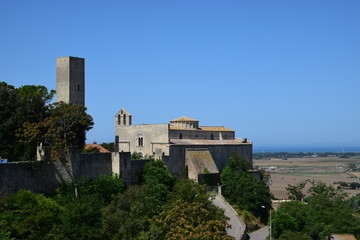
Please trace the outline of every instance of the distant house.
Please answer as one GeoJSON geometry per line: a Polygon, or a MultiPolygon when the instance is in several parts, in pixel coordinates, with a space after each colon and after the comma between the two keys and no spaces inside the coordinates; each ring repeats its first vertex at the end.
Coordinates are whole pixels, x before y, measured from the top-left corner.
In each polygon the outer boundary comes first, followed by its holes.
{"type": "Polygon", "coordinates": [[[329,240],[356,240],[355,236],[352,234],[331,234],[329,238],[329,240]]]}
{"type": "Polygon", "coordinates": [[[102,153],[107,153],[111,152],[109,151],[100,145],[98,144],[93,143],[95,144],[87,144],[85,145],[85,149],[91,149],[95,148],[99,149],[99,152],[102,153]]]}

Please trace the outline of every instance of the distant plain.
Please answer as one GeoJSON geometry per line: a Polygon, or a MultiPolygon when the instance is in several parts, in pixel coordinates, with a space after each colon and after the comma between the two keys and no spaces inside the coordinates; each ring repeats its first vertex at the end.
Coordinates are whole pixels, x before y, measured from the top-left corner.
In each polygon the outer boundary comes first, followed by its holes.
{"type": "MultiPolygon", "coordinates": [[[[352,163],[355,164],[360,165],[360,157],[356,156],[348,158],[340,158],[336,156],[330,156],[326,157],[296,158],[288,158],[287,160],[279,159],[254,160],[254,166],[257,166],[261,168],[266,168],[269,173],[270,173],[271,179],[270,189],[276,199],[288,199],[286,188],[288,184],[295,185],[300,182],[308,179],[318,181],[324,182],[328,184],[332,184],[336,187],[339,185],[334,182],[357,182],[358,180],[349,170],[348,165],[352,163]]],[[[360,193],[360,189],[354,190],[345,190],[351,196],[360,193]]]]}

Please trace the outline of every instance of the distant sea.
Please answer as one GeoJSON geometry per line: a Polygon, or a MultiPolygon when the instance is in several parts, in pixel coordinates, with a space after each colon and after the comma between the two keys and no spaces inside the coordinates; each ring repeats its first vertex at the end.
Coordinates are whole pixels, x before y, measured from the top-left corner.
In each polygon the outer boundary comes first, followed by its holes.
{"type": "Polygon", "coordinates": [[[253,147],[253,151],[254,153],[259,152],[287,152],[291,153],[304,152],[356,152],[360,152],[360,146],[258,146],[254,145],[253,147]]]}

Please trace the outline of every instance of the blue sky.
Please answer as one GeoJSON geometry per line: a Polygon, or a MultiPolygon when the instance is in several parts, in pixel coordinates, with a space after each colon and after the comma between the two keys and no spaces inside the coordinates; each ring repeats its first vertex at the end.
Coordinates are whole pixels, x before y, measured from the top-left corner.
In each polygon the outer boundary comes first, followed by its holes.
{"type": "Polygon", "coordinates": [[[145,1],[15,1],[3,0],[0,5],[0,67],[0,80],[18,87],[26,84],[44,85],[49,89],[55,89],[55,58],[65,56],[78,56],[86,59],[86,105],[95,122],[95,127],[87,134],[88,142],[109,142],[114,140],[114,117],[120,108],[125,108],[132,113],[134,123],[165,123],[178,117],[185,116],[200,120],[201,125],[221,125],[235,130],[237,137],[246,137],[254,142],[254,146],[360,146],[360,93],[360,2],[356,0],[319,0],[315,1],[263,0],[205,1],[201,0],[145,1]]]}

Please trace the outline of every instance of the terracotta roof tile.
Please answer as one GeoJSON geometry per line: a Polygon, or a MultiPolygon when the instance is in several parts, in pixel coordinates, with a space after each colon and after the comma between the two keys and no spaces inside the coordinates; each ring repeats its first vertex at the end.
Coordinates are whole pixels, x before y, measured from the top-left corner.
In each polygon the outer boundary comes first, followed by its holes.
{"type": "Polygon", "coordinates": [[[170,129],[173,130],[187,130],[192,131],[196,130],[203,131],[235,131],[230,129],[229,129],[222,126],[202,126],[197,129],[183,128],[178,126],[170,125],[170,129]]]}
{"type": "Polygon", "coordinates": [[[204,131],[233,131],[233,130],[226,128],[222,126],[201,126],[200,129],[204,131]]]}
{"type": "Polygon", "coordinates": [[[193,119],[186,117],[182,117],[169,121],[172,122],[198,122],[198,120],[193,119]]]}
{"type": "Polygon", "coordinates": [[[98,148],[100,153],[107,153],[111,152],[109,151],[100,145],[98,144],[86,144],[85,147],[86,149],[91,148],[98,148]]]}

